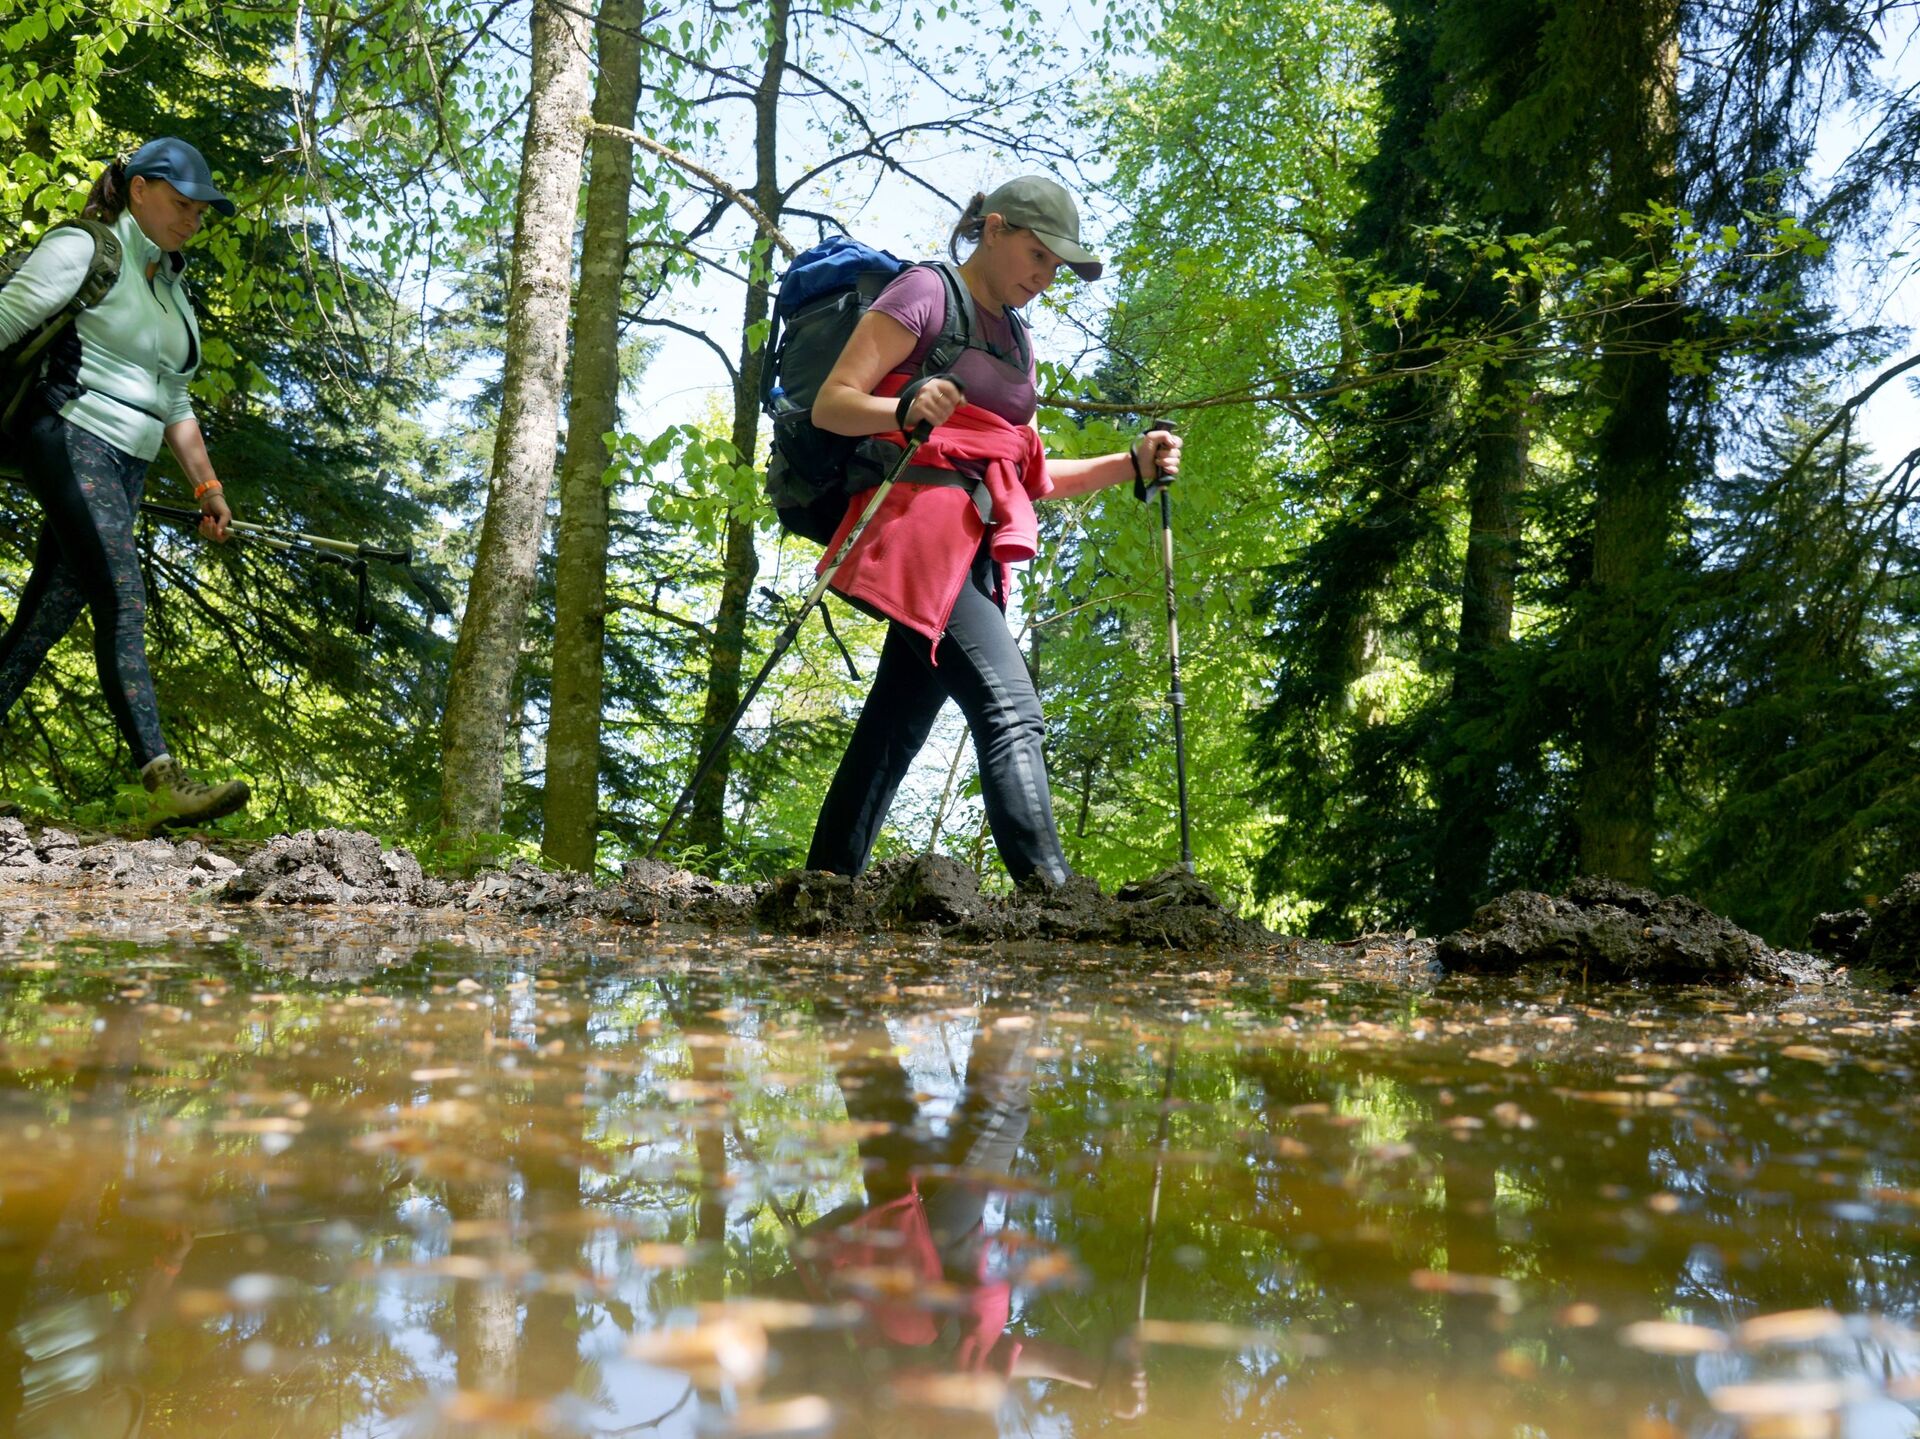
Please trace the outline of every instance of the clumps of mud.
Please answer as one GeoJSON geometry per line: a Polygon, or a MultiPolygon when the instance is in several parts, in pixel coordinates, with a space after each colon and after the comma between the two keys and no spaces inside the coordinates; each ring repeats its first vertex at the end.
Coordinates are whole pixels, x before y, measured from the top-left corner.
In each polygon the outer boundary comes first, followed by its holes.
{"type": "Polygon", "coordinates": [[[221,900],[286,905],[369,904],[435,905],[446,901],[445,886],[428,878],[416,858],[404,849],[383,847],[376,837],[359,831],[329,829],[276,837],[253,852],[220,892],[221,900]]]}
{"type": "Polygon", "coordinates": [[[1233,914],[1207,884],[1175,868],[1106,895],[1091,878],[1075,877],[1056,887],[1029,887],[1005,897],[982,894],[976,873],[947,856],[926,855],[881,862],[857,880],[811,870],[787,875],[766,886],[756,905],[755,917],[768,927],[799,934],[901,930],[927,932],[966,942],[1046,940],[1135,945],[1178,950],[1228,949],[1261,950],[1280,944],[1280,937],[1233,914]]]}
{"type": "Polygon", "coordinates": [[[197,892],[223,885],[240,868],[234,861],[192,840],[176,843],[163,839],[83,843],[81,837],[50,827],[33,834],[18,818],[0,818],[0,884],[21,883],[68,888],[146,889],[168,893],[197,892]]]}
{"type": "Polygon", "coordinates": [[[1746,982],[1801,985],[1830,983],[1837,978],[1831,965],[1811,955],[1775,949],[1688,897],[1666,897],[1610,880],[1589,877],[1575,881],[1562,897],[1517,890],[1481,908],[1466,928],[1439,941],[1435,960],[1448,972],[1503,975],[1524,971],[1595,982],[1639,981],[1721,985],[1746,982]]]}
{"type": "Polygon", "coordinates": [[[327,829],[276,837],[247,851],[239,865],[193,841],[100,839],[90,844],[51,828],[34,837],[17,819],[0,820],[0,882],[53,883],[172,893],[207,889],[219,901],[274,906],[388,906],[561,919],[595,919],[642,924],[677,922],[728,928],[758,927],[803,936],[901,931],[978,942],[1049,940],[1136,945],[1173,950],[1262,950],[1277,946],[1281,937],[1235,916],[1207,884],[1175,868],[1107,895],[1089,878],[1002,895],[985,894],[974,871],[947,856],[931,855],[882,862],[858,879],[804,871],[759,885],[728,885],[651,861],[629,863],[617,883],[598,887],[587,876],[549,871],[523,861],[464,881],[428,876],[413,854],[358,831],[327,829]]]}
{"type": "Polygon", "coordinates": [[[1828,954],[1839,962],[1871,971],[1906,987],[1920,985],[1920,873],[1909,874],[1887,894],[1866,908],[1818,915],[1810,928],[1809,946],[1818,952],[1828,954]]]}
{"type": "Polygon", "coordinates": [[[751,922],[763,886],[725,884],[654,860],[628,861],[617,889],[611,896],[610,916],[638,923],[680,922],[739,928],[751,922]]]}

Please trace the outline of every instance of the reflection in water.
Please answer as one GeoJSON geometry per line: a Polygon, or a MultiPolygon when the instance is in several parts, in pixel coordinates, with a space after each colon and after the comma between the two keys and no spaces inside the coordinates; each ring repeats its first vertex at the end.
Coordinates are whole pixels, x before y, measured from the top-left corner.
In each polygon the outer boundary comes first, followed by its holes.
{"type": "Polygon", "coordinates": [[[844,1387],[852,1400],[992,1415],[1000,1409],[1007,1379],[1054,1379],[1085,1390],[1123,1383],[1117,1412],[1132,1417],[1139,1409],[1131,1381],[1136,1366],[1115,1367],[1087,1346],[1011,1330],[1017,1279],[1031,1287],[1039,1275],[1018,1230],[1006,1226],[1004,1203],[1016,1187],[1012,1176],[1030,1125],[1034,1022],[1027,1015],[1005,1015],[971,1026],[960,1099],[942,1125],[934,1118],[932,1096],[917,1094],[889,1032],[876,1025],[853,1029],[834,1067],[861,1161],[864,1197],[841,1205],[805,1226],[785,1217],[792,1267],[768,1291],[798,1289],[815,1302],[841,1306],[822,1323],[784,1330],[783,1368],[803,1384],[837,1363],[860,1381],[844,1387]]]}
{"type": "Polygon", "coordinates": [[[1176,974],[1096,951],[962,955],[911,946],[793,947],[590,931],[382,931],[348,920],[190,919],[171,910],[142,919],[49,913],[0,941],[0,1434],[24,1436],[567,1434],[1327,1434],[1743,1436],[1911,1434],[1920,1390],[1911,1012],[1876,996],[1540,993],[1460,984],[1421,994],[1296,967],[1176,974]]]}

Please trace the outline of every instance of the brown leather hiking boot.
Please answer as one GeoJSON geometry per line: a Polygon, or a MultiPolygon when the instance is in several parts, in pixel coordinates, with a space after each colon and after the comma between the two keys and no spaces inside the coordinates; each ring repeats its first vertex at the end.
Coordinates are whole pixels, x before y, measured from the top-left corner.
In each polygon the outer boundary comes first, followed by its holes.
{"type": "Polygon", "coordinates": [[[155,829],[185,826],[213,820],[242,808],[250,800],[250,789],[243,780],[233,779],[217,785],[209,785],[190,779],[173,757],[163,756],[146,765],[141,772],[142,783],[150,795],[149,819],[155,829]]]}

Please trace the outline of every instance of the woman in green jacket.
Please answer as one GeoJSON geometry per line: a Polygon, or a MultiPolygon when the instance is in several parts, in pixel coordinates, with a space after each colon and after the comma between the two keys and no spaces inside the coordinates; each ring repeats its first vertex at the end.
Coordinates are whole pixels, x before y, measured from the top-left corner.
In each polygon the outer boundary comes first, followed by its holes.
{"type": "MultiPolygon", "coordinates": [[[[249,789],[240,779],[209,786],[190,779],[166,749],[144,647],[145,592],[132,531],[147,469],[163,441],[182,464],[202,511],[201,533],[224,542],[231,517],[186,391],[202,355],[197,324],[183,279],[184,250],[210,207],[233,214],[199,150],[179,139],[161,137],[109,166],[93,186],[83,214],[111,228],[122,247],[118,278],[100,302],[84,310],[47,348],[37,387],[17,430],[26,481],[46,514],[30,576],[0,650],[0,718],[9,712],[46,656],[85,609],[92,615],[96,663],[104,697],[135,758],[158,824],[188,824],[230,813],[248,803],[249,789]]],[[[83,229],[52,230],[0,292],[0,349],[36,331],[73,299],[87,276],[95,240],[83,229]]]]}

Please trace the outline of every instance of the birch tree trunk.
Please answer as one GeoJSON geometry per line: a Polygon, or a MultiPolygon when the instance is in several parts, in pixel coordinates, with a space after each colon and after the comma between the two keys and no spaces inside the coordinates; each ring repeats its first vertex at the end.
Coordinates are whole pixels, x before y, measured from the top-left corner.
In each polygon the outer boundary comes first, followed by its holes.
{"type": "Polygon", "coordinates": [[[499,830],[505,753],[513,721],[511,695],[533,586],[548,490],[552,483],[563,388],[573,238],[585,133],[579,119],[589,104],[589,20],[548,0],[533,0],[531,81],[513,240],[502,399],[484,522],[451,670],[442,735],[442,831],[452,838],[469,838],[499,830]]]}
{"type": "MultiPolygon", "coordinates": [[[[543,808],[543,856],[556,865],[591,874],[595,857],[600,774],[608,504],[603,478],[609,459],[603,437],[616,427],[619,390],[619,330],[634,166],[631,144],[602,134],[592,142],[580,277],[574,314],[572,387],[561,479],[556,561],[556,615],[543,808]]],[[[598,29],[598,73],[592,114],[597,123],[631,129],[636,118],[644,8],[639,0],[605,0],[598,29]]]]}
{"type": "MultiPolygon", "coordinates": [[[[751,520],[736,515],[728,520],[721,602],[714,624],[707,694],[696,753],[703,754],[718,738],[739,701],[748,611],[759,565],[751,520]]],[[[768,19],[768,53],[755,96],[755,180],[752,197],[771,225],[779,222],[783,200],[777,178],[777,115],[787,44],[790,0],[771,0],[768,19]]],[[[767,318],[770,299],[768,286],[762,281],[748,286],[734,405],[733,443],[743,462],[752,462],[757,443],[759,383],[764,352],[751,350],[747,337],[753,327],[767,318]]],[[[724,804],[730,769],[729,755],[723,753],[694,799],[687,831],[688,840],[714,854],[725,844],[724,804]]]]}

